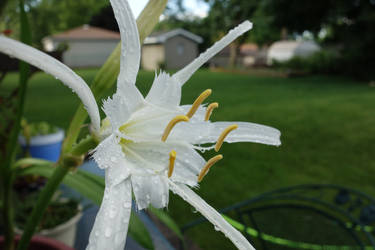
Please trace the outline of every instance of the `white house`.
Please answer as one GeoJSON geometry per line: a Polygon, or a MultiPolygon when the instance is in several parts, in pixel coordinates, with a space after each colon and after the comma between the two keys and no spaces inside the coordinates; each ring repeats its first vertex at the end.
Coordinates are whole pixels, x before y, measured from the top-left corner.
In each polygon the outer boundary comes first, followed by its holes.
{"type": "Polygon", "coordinates": [[[44,50],[49,51],[53,51],[65,43],[69,48],[63,53],[62,59],[64,63],[70,67],[96,67],[101,66],[112,52],[120,40],[120,33],[104,29],[87,25],[82,26],[57,34],[47,37],[42,40],[44,50]]]}
{"type": "Polygon", "coordinates": [[[286,61],[296,56],[301,57],[307,57],[312,54],[320,50],[320,48],[315,42],[311,41],[292,41],[284,40],[282,41],[278,41],[272,44],[268,50],[267,59],[267,65],[271,65],[273,60],[281,62],[286,61]]]}

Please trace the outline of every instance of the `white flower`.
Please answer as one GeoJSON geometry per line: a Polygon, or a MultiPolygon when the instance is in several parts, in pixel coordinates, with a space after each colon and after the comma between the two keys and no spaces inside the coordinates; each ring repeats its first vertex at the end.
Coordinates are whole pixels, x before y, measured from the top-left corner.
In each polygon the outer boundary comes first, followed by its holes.
{"type": "Polygon", "coordinates": [[[252,24],[247,21],[241,24],[186,67],[172,76],[162,72],[156,76],[153,84],[146,98],[141,95],[135,85],[140,61],[140,45],[136,24],[126,0],[110,0],[120,29],[122,45],[121,56],[121,68],[117,83],[117,90],[113,97],[104,101],[103,106],[106,117],[100,130],[100,118],[96,102],[86,83],[68,67],[51,57],[31,47],[0,35],[0,51],[29,63],[56,77],[76,92],[88,111],[95,133],[100,133],[102,141],[95,150],[94,158],[100,168],[106,169],[106,187],[102,203],[89,239],[88,249],[108,249],[119,250],[124,248],[130,215],[133,191],[139,209],[144,209],[151,205],[158,208],[167,207],[169,190],[179,195],[199,211],[220,230],[240,249],[253,249],[244,236],[225,221],[222,216],[199,197],[188,187],[197,187],[197,183],[207,174],[209,169],[214,163],[223,157],[219,154],[206,162],[196,150],[219,150],[223,141],[230,142],[248,141],[280,146],[280,131],[269,127],[245,122],[209,122],[211,111],[219,105],[215,102],[207,106],[201,104],[211,94],[211,90],[204,91],[192,105],[180,106],[181,88],[197,69],[236,38],[251,28],[252,24]]]}
{"type": "Polygon", "coordinates": [[[148,94],[145,99],[135,86],[140,60],[140,45],[136,23],[127,2],[123,0],[110,0],[120,29],[122,45],[121,60],[121,68],[117,83],[117,90],[114,95],[103,102],[103,109],[107,117],[103,122],[101,133],[102,141],[95,150],[93,156],[99,167],[106,170],[106,187],[104,197],[89,239],[88,249],[123,249],[125,242],[131,208],[132,190],[139,210],[151,205],[157,208],[167,207],[170,190],[179,195],[199,211],[220,230],[240,249],[254,249],[242,234],[229,225],[221,216],[188,187],[196,187],[198,182],[206,175],[210,167],[217,161],[223,156],[219,154],[206,162],[196,150],[219,149],[223,141],[231,142],[248,141],[280,146],[280,131],[269,127],[245,122],[210,122],[209,117],[212,111],[219,104],[213,103],[207,107],[201,104],[211,94],[211,90],[204,91],[192,105],[180,106],[181,87],[200,66],[240,35],[252,28],[252,24],[246,21],[231,31],[222,39],[186,67],[172,76],[162,72],[157,76],[148,94]]]}

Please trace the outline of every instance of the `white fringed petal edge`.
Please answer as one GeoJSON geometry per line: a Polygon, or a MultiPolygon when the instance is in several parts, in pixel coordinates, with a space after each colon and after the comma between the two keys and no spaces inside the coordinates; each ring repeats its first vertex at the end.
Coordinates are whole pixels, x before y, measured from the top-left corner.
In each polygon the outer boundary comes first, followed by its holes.
{"type": "Polygon", "coordinates": [[[213,208],[209,205],[199,196],[188,187],[183,184],[177,184],[169,180],[170,191],[171,190],[182,198],[191,205],[205,217],[214,225],[216,229],[224,233],[226,237],[228,237],[237,248],[241,250],[255,250],[255,249],[242,234],[233,227],[213,208]]]}
{"type": "Polygon", "coordinates": [[[82,78],[75,73],[68,67],[54,58],[30,46],[4,36],[0,35],[0,52],[24,61],[42,70],[60,80],[65,85],[72,89],[79,97],[84,105],[89,115],[95,131],[99,131],[100,127],[100,119],[98,107],[94,97],[90,89],[82,78]]]}

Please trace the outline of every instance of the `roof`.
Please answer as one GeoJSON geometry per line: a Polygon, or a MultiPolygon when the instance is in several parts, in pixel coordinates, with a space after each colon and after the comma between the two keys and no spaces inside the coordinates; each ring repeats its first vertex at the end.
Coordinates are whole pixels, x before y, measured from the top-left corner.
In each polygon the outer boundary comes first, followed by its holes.
{"type": "Polygon", "coordinates": [[[50,38],[61,40],[80,39],[92,39],[99,40],[97,39],[110,40],[120,40],[120,33],[109,30],[104,29],[87,25],[83,25],[83,26],[78,27],[61,33],[50,36],[50,38]]]}
{"type": "Polygon", "coordinates": [[[176,29],[169,31],[163,31],[155,32],[153,33],[144,40],[144,44],[152,44],[163,43],[167,41],[169,39],[175,36],[183,36],[189,39],[198,43],[202,43],[203,42],[203,38],[190,32],[180,28],[181,29],[176,29]]]}
{"type": "MultiPolygon", "coordinates": [[[[259,48],[258,47],[255,43],[244,43],[246,44],[242,44],[239,48],[239,55],[242,56],[252,55],[258,52],[259,48]]],[[[219,56],[229,56],[230,54],[230,45],[228,45],[218,53],[216,54],[219,56]]]]}
{"type": "Polygon", "coordinates": [[[294,50],[301,46],[306,47],[318,47],[318,46],[315,42],[311,41],[307,41],[301,40],[302,41],[287,40],[283,40],[281,41],[277,41],[273,43],[270,47],[270,50],[294,50]]]}

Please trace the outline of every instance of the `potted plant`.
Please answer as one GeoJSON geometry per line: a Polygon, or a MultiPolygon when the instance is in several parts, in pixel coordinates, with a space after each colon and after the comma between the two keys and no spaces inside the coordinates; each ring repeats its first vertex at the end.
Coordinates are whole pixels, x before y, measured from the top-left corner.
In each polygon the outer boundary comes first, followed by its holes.
{"type": "MultiPolygon", "coordinates": [[[[61,197],[60,193],[56,192],[46,211],[43,215],[43,217],[37,228],[36,233],[38,235],[54,239],[72,247],[74,246],[77,224],[82,215],[82,207],[76,199],[61,197]]],[[[40,190],[35,190],[31,191],[23,186],[18,185],[16,195],[17,202],[15,205],[15,232],[18,234],[22,234],[29,215],[33,208],[40,190]]],[[[15,184],[19,184],[18,180],[15,184]]]]}
{"type": "Polygon", "coordinates": [[[55,162],[59,159],[60,155],[61,148],[64,137],[64,131],[57,127],[46,122],[40,122],[28,124],[25,119],[21,122],[22,126],[22,132],[18,139],[19,143],[21,146],[25,155],[30,156],[34,158],[39,158],[55,162]]]}

